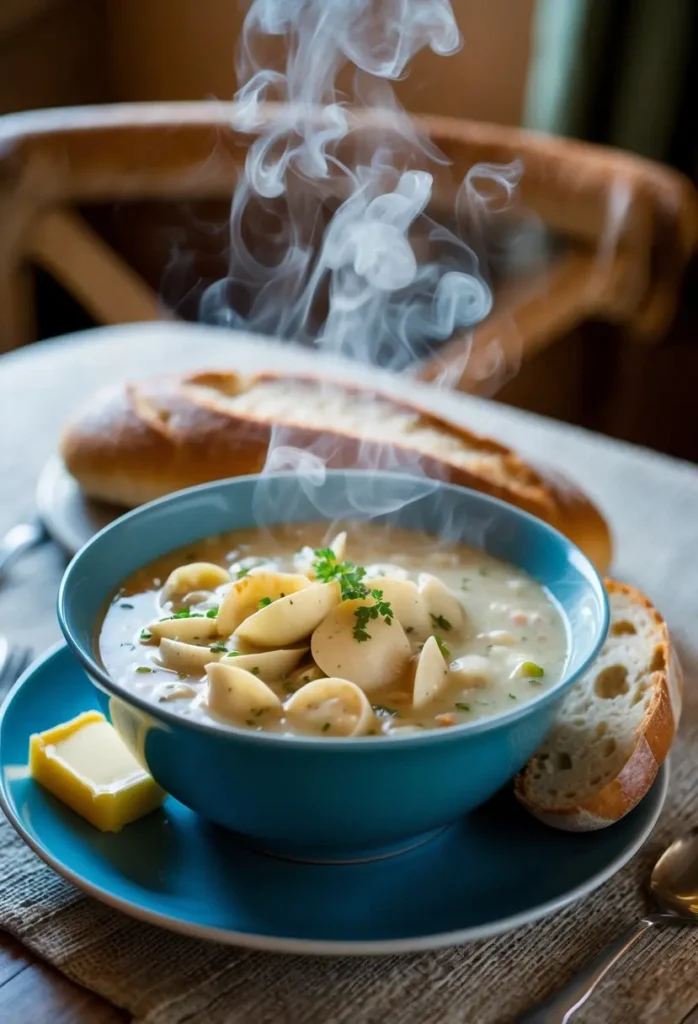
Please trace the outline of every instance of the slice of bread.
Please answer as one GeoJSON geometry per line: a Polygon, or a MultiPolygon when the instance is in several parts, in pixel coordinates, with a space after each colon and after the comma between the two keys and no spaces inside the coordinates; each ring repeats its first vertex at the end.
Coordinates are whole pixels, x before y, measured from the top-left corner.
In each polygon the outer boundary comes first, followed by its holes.
{"type": "Polygon", "coordinates": [[[640,590],[611,580],[605,580],[611,607],[611,624],[608,637],[592,669],[575,684],[564,701],[550,735],[516,780],[515,793],[523,805],[536,817],[547,824],[569,831],[597,830],[613,823],[634,808],[651,786],[673,740],[680,716],[683,680],[664,620],[640,590]]]}
{"type": "Polygon", "coordinates": [[[103,390],[80,412],[63,434],[61,449],[66,466],[88,496],[130,507],[195,484],[260,471],[264,466],[270,442],[314,452],[331,468],[366,467],[381,472],[392,469],[419,472],[484,492],[519,506],[558,528],[586,552],[601,572],[609,567],[612,543],[606,522],[590,500],[561,474],[547,475],[498,442],[477,435],[418,406],[371,389],[316,377],[267,373],[245,376],[232,371],[211,371],[164,378],[157,378],[103,390]]]}

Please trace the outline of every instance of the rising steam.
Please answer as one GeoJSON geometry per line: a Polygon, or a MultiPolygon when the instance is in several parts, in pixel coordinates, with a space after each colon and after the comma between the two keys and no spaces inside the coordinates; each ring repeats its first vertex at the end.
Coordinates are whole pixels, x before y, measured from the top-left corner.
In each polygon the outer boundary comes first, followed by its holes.
{"type": "MultiPolygon", "coordinates": [[[[482,229],[493,205],[501,208],[510,198],[521,172],[518,166],[477,165],[455,191],[453,209],[436,219],[431,212],[434,165],[448,162],[398,105],[389,82],[404,77],[410,59],[425,47],[445,56],[458,50],[462,40],[448,0],[253,0],[244,23],[237,66],[239,86],[234,127],[251,137],[244,168],[236,187],[231,210],[229,276],[210,287],[202,298],[200,316],[205,322],[259,332],[398,371],[438,351],[439,345],[457,334],[463,338],[463,364],[469,353],[468,329],[488,315],[493,298],[483,270],[482,229]]],[[[291,430],[276,427],[266,470],[296,469],[305,492],[321,494],[325,468],[337,455],[326,437],[311,449],[295,444],[291,430]]],[[[423,479],[416,496],[430,486],[417,459],[393,449],[363,446],[355,459],[360,468],[403,469],[423,479]]],[[[363,495],[351,495],[344,507],[364,516],[381,512],[363,495]]],[[[259,494],[259,516],[272,499],[259,494]]]]}
{"type": "MultiPolygon", "coordinates": [[[[206,290],[199,315],[205,322],[257,331],[398,370],[432,353],[437,345],[484,319],[493,300],[475,252],[458,233],[428,215],[433,179],[427,165],[446,162],[429,140],[419,137],[411,121],[399,107],[387,82],[402,77],[411,58],[425,46],[444,56],[458,50],[462,40],[448,0],[253,0],[243,27],[239,59],[236,128],[252,135],[243,175],[236,188],[231,215],[229,276],[206,290]],[[384,112],[374,131],[356,111],[356,104],[384,112]],[[336,82],[353,68],[342,92],[336,82]],[[269,110],[268,101],[281,101],[285,106],[269,110]]],[[[460,189],[451,218],[455,229],[457,211],[470,210],[471,222],[485,215],[494,193],[508,198],[518,179],[519,168],[484,165],[472,168],[460,189]]]]}

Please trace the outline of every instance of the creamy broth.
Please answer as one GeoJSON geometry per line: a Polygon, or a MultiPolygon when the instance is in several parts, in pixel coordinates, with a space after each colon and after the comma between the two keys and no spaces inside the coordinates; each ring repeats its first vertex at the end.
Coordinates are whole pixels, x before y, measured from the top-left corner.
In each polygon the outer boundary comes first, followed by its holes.
{"type": "Polygon", "coordinates": [[[109,604],[98,639],[102,663],[123,688],[188,717],[259,731],[318,736],[397,736],[424,729],[445,728],[503,712],[531,700],[559,680],[566,660],[567,640],[564,622],[547,590],[517,568],[464,545],[448,545],[428,534],[375,525],[351,526],[328,541],[323,524],[296,524],[271,530],[239,531],[199,542],[156,561],[131,576],[109,604]]]}

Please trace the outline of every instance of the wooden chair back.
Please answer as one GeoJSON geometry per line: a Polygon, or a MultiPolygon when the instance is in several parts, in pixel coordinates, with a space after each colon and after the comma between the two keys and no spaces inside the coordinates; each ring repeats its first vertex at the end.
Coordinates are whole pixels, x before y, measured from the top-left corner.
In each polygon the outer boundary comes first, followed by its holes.
{"type": "MultiPolygon", "coordinates": [[[[75,210],[80,206],[145,200],[229,200],[246,151],[247,137],[234,130],[235,106],[227,103],[134,104],[39,111],[0,117],[0,352],[28,343],[33,337],[32,265],[46,269],[102,324],[158,319],[167,316],[155,291],[75,210]]],[[[508,359],[527,358],[586,318],[600,318],[626,325],[635,336],[652,341],[663,334],[674,313],[683,269],[698,240],[698,206],[692,184],[676,172],[626,153],[507,127],[433,116],[417,119],[451,161],[453,167],[435,177],[435,203],[453,204],[453,180],[460,180],[474,163],[524,161],[519,203],[541,219],[549,232],[566,243],[542,273],[515,276],[496,290],[494,312],[475,330],[472,347],[475,357],[453,383],[466,390],[479,390],[478,352],[484,361],[494,341],[508,359]]],[[[457,337],[444,346],[439,359],[420,367],[427,380],[443,372],[445,362],[456,366],[464,343],[457,337]]],[[[388,113],[357,113],[361,127],[379,134],[392,130],[388,113]]],[[[281,109],[271,104],[264,113],[271,121],[281,116],[281,109]]]]}

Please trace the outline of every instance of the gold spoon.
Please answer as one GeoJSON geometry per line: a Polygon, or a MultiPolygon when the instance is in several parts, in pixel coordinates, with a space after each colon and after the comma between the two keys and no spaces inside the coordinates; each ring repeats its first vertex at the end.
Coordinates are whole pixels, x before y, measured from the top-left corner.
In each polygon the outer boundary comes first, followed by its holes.
{"type": "Polygon", "coordinates": [[[517,1024],[567,1024],[587,1001],[599,983],[620,961],[630,948],[651,929],[659,925],[698,924],[698,826],[670,845],[655,864],[650,881],[650,892],[660,912],[645,917],[609,945],[592,961],[536,1008],[517,1018],[517,1024]]]}

